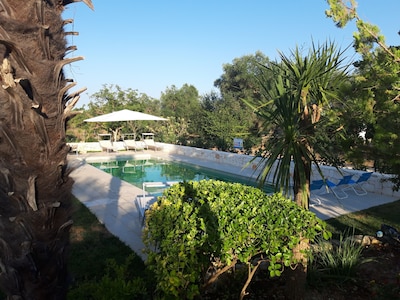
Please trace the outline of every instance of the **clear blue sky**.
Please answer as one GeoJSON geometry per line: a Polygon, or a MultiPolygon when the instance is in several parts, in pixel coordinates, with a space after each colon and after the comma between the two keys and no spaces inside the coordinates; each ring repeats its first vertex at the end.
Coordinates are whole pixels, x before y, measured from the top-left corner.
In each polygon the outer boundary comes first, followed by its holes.
{"type": "MultiPolygon", "coordinates": [[[[173,85],[179,88],[186,83],[195,86],[201,95],[214,90],[213,84],[223,73],[223,64],[230,63],[234,59],[260,51],[274,61],[277,57],[278,50],[287,54],[297,46],[306,48],[310,46],[312,40],[322,43],[329,39],[334,41],[344,49],[352,42],[352,34],[355,30],[354,22],[343,29],[336,28],[332,20],[325,17],[325,11],[328,7],[326,0],[283,0],[279,1],[255,0],[118,0],[111,1],[92,0],[95,7],[94,12],[82,3],[68,5],[63,17],[75,19],[74,24],[64,29],[79,31],[79,36],[68,37],[68,45],[76,45],[79,49],[67,57],[83,55],[86,59],[65,67],[66,75],[78,82],[78,88],[87,87],[88,91],[82,94],[78,107],[88,103],[89,96],[99,91],[105,83],[118,85],[125,90],[130,88],[158,99],[165,90],[173,85]]],[[[385,36],[387,45],[400,45],[400,37],[397,33],[400,29],[400,0],[358,0],[358,12],[362,19],[377,25],[385,36]]],[[[355,53],[351,49],[346,53],[349,58],[355,53]]]]}

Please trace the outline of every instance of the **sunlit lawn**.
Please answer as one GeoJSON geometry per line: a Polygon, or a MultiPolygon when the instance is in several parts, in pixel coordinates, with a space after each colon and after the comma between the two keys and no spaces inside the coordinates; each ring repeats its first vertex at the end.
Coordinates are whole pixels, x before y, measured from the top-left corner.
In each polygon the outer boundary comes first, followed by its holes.
{"type": "Polygon", "coordinates": [[[374,236],[377,230],[379,230],[382,224],[386,224],[391,226],[400,230],[400,200],[394,202],[379,206],[370,208],[362,211],[353,213],[346,215],[341,216],[333,219],[327,220],[328,225],[328,229],[334,233],[338,233],[343,232],[347,229],[351,229],[354,228],[356,233],[361,234],[370,235],[374,236]]]}

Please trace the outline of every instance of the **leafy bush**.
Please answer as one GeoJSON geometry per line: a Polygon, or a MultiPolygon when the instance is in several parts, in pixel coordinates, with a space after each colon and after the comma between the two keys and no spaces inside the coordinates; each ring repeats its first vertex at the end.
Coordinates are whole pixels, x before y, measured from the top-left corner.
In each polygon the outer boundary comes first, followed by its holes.
{"type": "Polygon", "coordinates": [[[248,270],[248,278],[242,290],[242,294],[261,262],[267,262],[270,276],[280,276],[284,268],[298,263],[293,256],[293,248],[299,244],[301,237],[312,241],[321,234],[327,239],[332,235],[325,229],[325,224],[312,213],[299,207],[292,201],[279,194],[268,195],[259,189],[244,185],[213,180],[203,180],[198,182],[191,181],[177,184],[168,189],[146,213],[146,220],[143,238],[148,256],[147,263],[149,267],[155,274],[157,281],[157,292],[167,298],[192,299],[222,274],[228,271],[239,263],[247,265],[248,270]]]}

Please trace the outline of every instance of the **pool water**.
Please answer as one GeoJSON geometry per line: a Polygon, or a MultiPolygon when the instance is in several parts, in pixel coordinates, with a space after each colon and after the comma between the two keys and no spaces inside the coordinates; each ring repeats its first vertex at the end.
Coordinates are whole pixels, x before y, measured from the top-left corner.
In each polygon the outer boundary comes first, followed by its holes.
{"type": "MultiPolygon", "coordinates": [[[[109,161],[105,162],[91,163],[90,164],[110,174],[136,186],[142,188],[144,182],[155,182],[186,181],[192,180],[195,181],[199,181],[203,179],[215,179],[230,182],[236,182],[247,185],[253,186],[257,186],[257,183],[253,180],[246,177],[236,175],[196,166],[179,162],[169,161],[154,159],[147,159],[145,160],[109,161]]],[[[273,186],[266,185],[265,190],[267,192],[273,192],[273,186]]],[[[158,193],[161,191],[149,191],[153,193],[158,193]]]]}

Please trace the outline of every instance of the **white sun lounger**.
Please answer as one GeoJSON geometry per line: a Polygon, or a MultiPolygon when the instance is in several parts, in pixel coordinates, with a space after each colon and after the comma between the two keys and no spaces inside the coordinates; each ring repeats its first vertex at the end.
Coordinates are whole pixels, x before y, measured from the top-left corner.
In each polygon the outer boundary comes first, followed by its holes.
{"type": "Polygon", "coordinates": [[[100,147],[101,147],[103,151],[112,152],[112,151],[116,152],[118,151],[118,147],[114,146],[110,140],[101,140],[99,141],[100,147]]]}
{"type": "Polygon", "coordinates": [[[147,145],[143,142],[132,140],[124,140],[124,145],[126,150],[129,150],[142,151],[146,149],[148,149],[147,145]]]}

